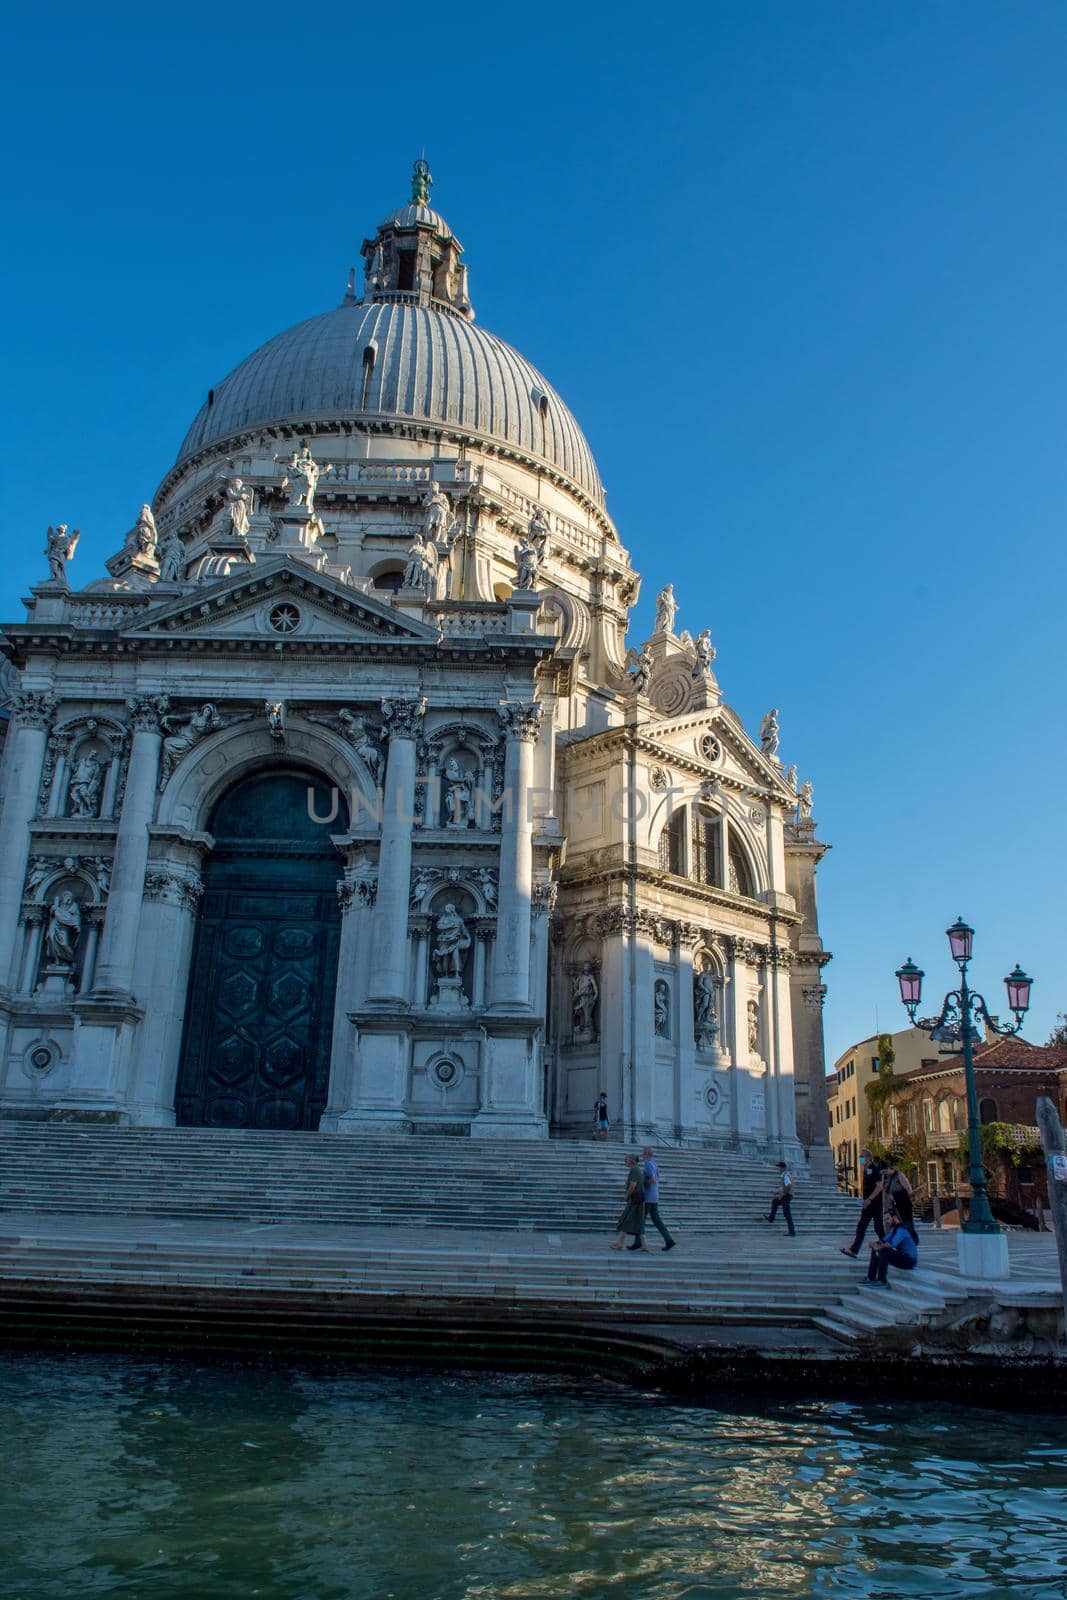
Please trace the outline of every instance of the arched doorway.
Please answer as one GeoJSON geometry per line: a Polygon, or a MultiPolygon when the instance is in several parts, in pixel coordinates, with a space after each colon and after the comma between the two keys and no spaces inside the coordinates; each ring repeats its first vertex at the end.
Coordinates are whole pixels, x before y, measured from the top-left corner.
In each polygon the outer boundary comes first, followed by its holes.
{"type": "Polygon", "coordinates": [[[315,816],[330,816],[332,801],[323,782],[306,773],[273,771],[244,779],[221,798],[208,825],[216,844],[204,867],[204,892],[193,955],[175,1107],[178,1125],[280,1129],[316,1129],[327,1098],[340,925],[337,885],[343,867],[329,835],[348,826],[342,799],[336,819],[326,827],[310,815],[309,788],[313,791],[315,816]]]}

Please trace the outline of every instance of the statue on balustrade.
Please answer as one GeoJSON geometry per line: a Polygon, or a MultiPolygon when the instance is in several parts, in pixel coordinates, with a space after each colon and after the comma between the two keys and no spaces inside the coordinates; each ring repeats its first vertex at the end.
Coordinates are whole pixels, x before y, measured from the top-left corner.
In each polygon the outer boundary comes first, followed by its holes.
{"type": "Polygon", "coordinates": [[[765,757],[777,764],[777,759],[780,739],[778,720],[778,708],[773,708],[763,717],[760,728],[760,737],[762,753],[765,757]]]}
{"type": "Polygon", "coordinates": [[[61,524],[56,527],[49,526],[47,533],[46,554],[49,564],[51,580],[69,586],[69,581],[66,574],[66,564],[73,558],[80,536],[80,530],[68,531],[68,525],[61,524]]]}

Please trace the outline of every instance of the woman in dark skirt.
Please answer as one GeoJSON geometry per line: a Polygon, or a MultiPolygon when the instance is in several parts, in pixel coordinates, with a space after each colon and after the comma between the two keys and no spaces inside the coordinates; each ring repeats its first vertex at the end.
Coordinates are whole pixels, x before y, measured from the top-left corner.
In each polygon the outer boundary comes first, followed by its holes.
{"type": "Polygon", "coordinates": [[[644,1238],[645,1223],[644,1184],[642,1164],[635,1155],[625,1157],[628,1171],[624,1208],[617,1225],[617,1239],[611,1244],[611,1249],[622,1249],[626,1235],[632,1235],[635,1241],[627,1247],[631,1250],[649,1250],[644,1238]]]}

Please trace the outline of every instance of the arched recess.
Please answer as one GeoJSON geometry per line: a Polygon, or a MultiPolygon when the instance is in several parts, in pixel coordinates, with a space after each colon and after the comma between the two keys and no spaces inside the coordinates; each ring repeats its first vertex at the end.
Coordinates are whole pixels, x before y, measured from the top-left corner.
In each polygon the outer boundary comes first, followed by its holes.
{"type": "Polygon", "coordinates": [[[317,772],[292,762],[279,761],[229,782],[205,821],[214,845],[204,862],[201,900],[189,979],[174,1111],[179,1125],[288,1129],[316,1129],[327,1100],[340,927],[337,885],[343,865],[330,835],[347,831],[347,804],[317,772]],[[335,811],[330,824],[316,820],[335,811]]]}

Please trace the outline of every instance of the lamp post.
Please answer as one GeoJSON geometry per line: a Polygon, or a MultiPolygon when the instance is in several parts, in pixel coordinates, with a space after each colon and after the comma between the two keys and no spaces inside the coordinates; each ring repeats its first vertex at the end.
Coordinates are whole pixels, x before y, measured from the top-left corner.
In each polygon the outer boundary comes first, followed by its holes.
{"type": "Polygon", "coordinates": [[[1003,1270],[981,1271],[981,1275],[1006,1276],[1006,1246],[990,1207],[980,1140],[980,1123],[972,1049],[979,1036],[974,1022],[982,1018],[988,1030],[1005,1037],[1019,1033],[1029,1004],[1032,981],[1017,965],[1005,979],[1009,1006],[1016,1018],[1014,1026],[1000,1024],[989,1012],[983,996],[967,986],[967,970],[972,954],[974,931],[960,918],[946,931],[952,957],[960,971],[960,986],[946,994],[939,1017],[917,1018],[924,974],[909,958],[896,972],[902,1001],[913,1024],[928,1031],[932,1040],[944,1043],[959,1043],[962,1047],[966,1089],[968,1150],[972,1199],[967,1220],[962,1227],[962,1235],[998,1235],[998,1242],[993,1252],[983,1252],[980,1247],[965,1253],[961,1237],[961,1265],[968,1254],[968,1270],[974,1270],[974,1262],[985,1263],[995,1254],[1003,1258],[1003,1270]]]}

